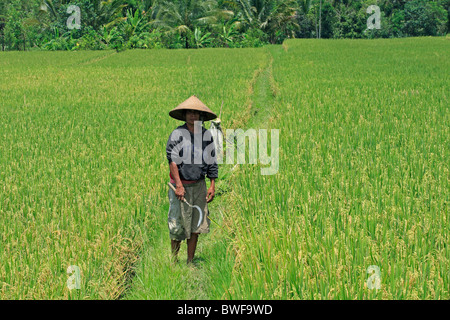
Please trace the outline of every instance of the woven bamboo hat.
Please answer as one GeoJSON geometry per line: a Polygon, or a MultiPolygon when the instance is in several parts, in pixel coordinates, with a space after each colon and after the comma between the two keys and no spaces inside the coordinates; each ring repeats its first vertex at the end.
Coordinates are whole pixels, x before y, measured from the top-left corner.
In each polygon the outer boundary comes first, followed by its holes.
{"type": "Polygon", "coordinates": [[[180,104],[175,108],[170,111],[169,114],[172,118],[183,121],[187,120],[183,116],[183,110],[195,110],[203,112],[204,116],[203,121],[209,121],[217,118],[217,115],[213,112],[202,102],[194,94],[192,96],[180,104]]]}

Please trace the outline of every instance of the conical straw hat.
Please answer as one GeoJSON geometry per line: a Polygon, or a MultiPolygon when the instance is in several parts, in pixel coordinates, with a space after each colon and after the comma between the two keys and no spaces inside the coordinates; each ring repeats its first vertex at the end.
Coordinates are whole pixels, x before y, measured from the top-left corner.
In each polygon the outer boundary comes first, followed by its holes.
{"type": "Polygon", "coordinates": [[[192,96],[180,104],[175,108],[170,111],[169,114],[172,118],[183,121],[187,120],[183,116],[183,110],[196,110],[200,111],[204,113],[204,121],[209,121],[213,119],[217,118],[217,115],[213,112],[202,102],[194,95],[192,96]]]}

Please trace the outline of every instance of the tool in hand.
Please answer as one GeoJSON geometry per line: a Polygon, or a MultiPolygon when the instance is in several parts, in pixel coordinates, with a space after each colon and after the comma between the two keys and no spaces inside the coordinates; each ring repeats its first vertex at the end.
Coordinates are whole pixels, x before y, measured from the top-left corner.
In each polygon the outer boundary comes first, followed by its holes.
{"type": "MultiPolygon", "coordinates": [[[[184,201],[189,207],[198,209],[200,216],[197,228],[199,227],[203,219],[203,215],[202,211],[200,207],[196,205],[192,206],[194,205],[189,204],[185,198],[183,198],[184,201]]],[[[169,182],[170,183],[168,183],[171,188],[175,193],[176,191],[176,190],[174,186],[169,182]]]]}

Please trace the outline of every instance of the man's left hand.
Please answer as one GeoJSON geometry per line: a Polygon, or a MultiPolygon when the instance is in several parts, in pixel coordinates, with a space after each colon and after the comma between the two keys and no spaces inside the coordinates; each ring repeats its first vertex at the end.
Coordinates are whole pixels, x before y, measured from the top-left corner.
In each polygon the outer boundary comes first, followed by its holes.
{"type": "Polygon", "coordinates": [[[211,202],[214,198],[215,194],[215,189],[214,187],[210,187],[207,191],[207,193],[206,197],[207,203],[211,202]]]}

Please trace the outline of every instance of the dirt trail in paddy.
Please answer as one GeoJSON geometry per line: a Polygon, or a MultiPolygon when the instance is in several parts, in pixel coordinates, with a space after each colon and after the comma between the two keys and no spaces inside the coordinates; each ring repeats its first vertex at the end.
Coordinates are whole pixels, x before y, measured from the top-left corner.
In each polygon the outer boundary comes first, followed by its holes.
{"type": "MultiPolygon", "coordinates": [[[[228,289],[233,277],[234,259],[231,234],[232,230],[232,222],[227,219],[227,211],[232,203],[232,196],[222,184],[231,184],[235,181],[239,181],[239,165],[227,179],[216,182],[216,198],[209,204],[210,214],[212,219],[210,233],[205,235],[200,235],[193,266],[186,266],[186,241],[182,242],[179,254],[179,262],[175,263],[171,260],[170,243],[167,227],[167,221],[168,203],[160,210],[158,222],[154,231],[154,235],[143,248],[141,259],[133,269],[133,277],[127,291],[122,295],[122,299],[182,299],[190,300],[205,299],[225,299],[230,298],[228,289]]],[[[260,69],[255,71],[255,76],[248,89],[250,94],[247,110],[237,122],[244,131],[250,128],[264,128],[271,115],[271,111],[276,90],[272,75],[272,63],[285,49],[280,45],[272,45],[261,48],[267,52],[267,59],[265,65],[260,69]]],[[[230,171],[232,166],[228,165],[228,168],[218,168],[230,171]]],[[[225,130],[227,124],[223,124],[225,130]]]]}

